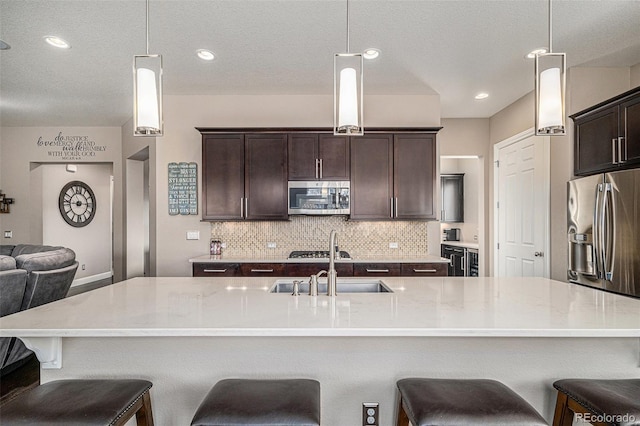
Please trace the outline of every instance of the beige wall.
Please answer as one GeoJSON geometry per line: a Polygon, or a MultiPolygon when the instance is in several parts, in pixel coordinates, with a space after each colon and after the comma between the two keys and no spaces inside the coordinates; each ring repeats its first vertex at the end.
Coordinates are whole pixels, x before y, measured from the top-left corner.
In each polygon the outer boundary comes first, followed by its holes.
{"type": "Polygon", "coordinates": [[[631,84],[631,88],[637,87],[640,86],[640,63],[639,63],[630,68],[630,72],[631,84]]]}
{"type": "MultiPolygon", "coordinates": [[[[317,96],[164,96],[165,135],[155,141],[155,171],[151,172],[156,182],[155,218],[157,230],[156,235],[157,240],[155,252],[156,260],[155,273],[159,276],[182,276],[190,274],[188,259],[208,252],[208,243],[211,232],[211,224],[200,221],[202,200],[199,200],[199,216],[169,216],[167,204],[167,166],[169,162],[198,162],[198,185],[202,183],[201,144],[201,135],[194,127],[332,127],[333,96],[317,96]],[[200,240],[186,240],[186,231],[200,231],[200,240]]],[[[365,98],[365,126],[385,126],[431,127],[440,125],[440,104],[438,96],[370,96],[365,98]]],[[[261,226],[259,222],[245,225],[251,232],[261,226]]],[[[291,233],[296,237],[298,228],[291,227],[291,233]]],[[[293,249],[307,249],[296,245],[293,249]]]]}
{"type": "Polygon", "coordinates": [[[32,185],[30,173],[33,163],[47,164],[56,163],[60,164],[73,163],[81,164],[94,163],[112,163],[115,180],[113,222],[114,220],[114,273],[117,280],[122,270],[122,249],[121,234],[122,210],[116,207],[122,205],[121,127],[4,127],[1,134],[0,147],[1,154],[0,173],[3,184],[2,190],[15,199],[15,204],[11,206],[11,213],[0,216],[2,230],[13,230],[13,239],[2,239],[4,244],[42,243],[42,227],[31,226],[40,216],[42,205],[29,190],[32,185]],[[86,141],[93,142],[94,149],[85,145],[78,155],[57,155],[62,152],[59,146],[47,146],[45,142],[54,141],[61,133],[63,137],[77,136],[86,137],[86,141]],[[42,143],[38,144],[39,139],[42,143]]]}
{"type": "MultiPolygon", "coordinates": [[[[568,131],[566,136],[551,137],[550,160],[550,208],[551,212],[550,235],[551,278],[566,281],[567,256],[566,241],[566,184],[573,176],[573,122],[567,118],[568,131]]],[[[626,67],[616,68],[586,68],[576,67],[568,70],[567,79],[567,116],[630,89],[631,85],[631,76],[630,69],[626,67]]],[[[490,141],[491,145],[534,127],[534,96],[532,91],[490,118],[490,141]]],[[[493,209],[490,209],[491,218],[489,222],[490,236],[490,247],[494,247],[493,209]]],[[[489,206],[494,206],[493,185],[490,184],[489,206]]],[[[490,167],[490,182],[493,182],[494,167],[490,167]]],[[[493,162],[493,151],[491,151],[491,162],[493,162]]],[[[491,269],[493,269],[493,259],[491,259],[491,269]]]]}

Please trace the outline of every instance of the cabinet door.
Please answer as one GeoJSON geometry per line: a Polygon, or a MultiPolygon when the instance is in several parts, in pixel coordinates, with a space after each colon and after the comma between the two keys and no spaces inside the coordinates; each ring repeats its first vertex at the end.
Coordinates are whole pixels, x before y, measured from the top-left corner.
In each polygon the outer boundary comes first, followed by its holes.
{"type": "Polygon", "coordinates": [[[574,175],[588,175],[617,168],[616,161],[619,115],[619,109],[617,105],[575,119],[574,168],[574,175]]]}
{"type": "Polygon", "coordinates": [[[446,175],[441,175],[441,191],[442,195],[441,199],[442,205],[441,222],[464,222],[464,199],[463,186],[464,188],[463,174],[448,174],[446,175]]]}
{"type": "Polygon", "coordinates": [[[355,263],[353,276],[371,276],[375,277],[392,276],[401,276],[401,263],[355,263]]]}
{"type": "MultiPolygon", "coordinates": [[[[322,270],[328,271],[329,267],[329,263],[322,263],[310,262],[308,263],[287,263],[285,269],[285,276],[294,277],[310,277],[310,275],[315,274],[322,270]]],[[[353,276],[353,264],[347,263],[335,263],[335,267],[338,277],[348,277],[353,276]]]]}
{"type": "Polygon", "coordinates": [[[435,276],[448,276],[448,263],[403,263],[401,267],[401,276],[420,276],[424,277],[435,276]]]}
{"type": "Polygon", "coordinates": [[[245,197],[245,218],[257,220],[288,220],[287,197],[287,135],[245,134],[246,144],[245,197]]]}
{"type": "Polygon", "coordinates": [[[242,219],[241,211],[244,194],[245,154],[244,135],[203,135],[202,156],[203,179],[202,192],[202,220],[225,220],[242,219]]]}
{"type": "Polygon", "coordinates": [[[288,180],[313,180],[319,178],[319,168],[317,162],[319,158],[318,149],[318,134],[288,134],[288,180]]]}
{"type": "Polygon", "coordinates": [[[318,157],[321,161],[320,166],[320,173],[319,178],[322,180],[346,181],[350,179],[350,161],[349,138],[344,136],[340,136],[320,134],[318,141],[318,157]]]}
{"type": "Polygon", "coordinates": [[[392,135],[365,135],[360,137],[353,137],[350,142],[351,162],[351,219],[391,219],[392,211],[392,176],[393,169],[392,154],[392,135]]]}
{"type": "Polygon", "coordinates": [[[240,276],[240,264],[236,263],[193,263],[192,268],[193,277],[219,277],[240,276]]]}
{"type": "Polygon", "coordinates": [[[283,276],[285,271],[285,264],[277,263],[247,263],[240,265],[241,275],[244,276],[283,276]]]}
{"type": "Polygon", "coordinates": [[[640,93],[632,99],[621,104],[622,125],[621,134],[623,138],[621,146],[621,159],[624,160],[624,165],[628,166],[640,164],[640,93]]]}
{"type": "Polygon", "coordinates": [[[394,214],[395,219],[436,219],[436,214],[434,198],[436,184],[436,176],[435,157],[436,153],[435,134],[399,134],[394,136],[393,162],[394,214]]]}

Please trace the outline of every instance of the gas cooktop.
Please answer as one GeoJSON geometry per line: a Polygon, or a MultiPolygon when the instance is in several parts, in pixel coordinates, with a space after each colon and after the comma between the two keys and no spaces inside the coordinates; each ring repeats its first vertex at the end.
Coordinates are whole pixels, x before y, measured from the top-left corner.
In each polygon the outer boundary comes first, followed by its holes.
{"type": "MultiPolygon", "coordinates": [[[[310,258],[325,259],[329,259],[329,251],[294,251],[289,254],[288,258],[291,259],[310,258]]],[[[349,259],[351,258],[348,252],[344,251],[340,251],[338,256],[342,259],[349,259]]]]}

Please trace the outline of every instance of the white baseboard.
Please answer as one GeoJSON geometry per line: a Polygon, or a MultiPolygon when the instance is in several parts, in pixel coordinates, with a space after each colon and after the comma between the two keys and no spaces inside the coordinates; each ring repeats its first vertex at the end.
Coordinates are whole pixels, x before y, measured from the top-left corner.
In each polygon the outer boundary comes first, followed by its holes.
{"type": "Polygon", "coordinates": [[[110,279],[113,275],[114,274],[110,271],[111,272],[107,272],[90,276],[77,279],[73,281],[71,287],[74,287],[106,279],[110,279]]]}

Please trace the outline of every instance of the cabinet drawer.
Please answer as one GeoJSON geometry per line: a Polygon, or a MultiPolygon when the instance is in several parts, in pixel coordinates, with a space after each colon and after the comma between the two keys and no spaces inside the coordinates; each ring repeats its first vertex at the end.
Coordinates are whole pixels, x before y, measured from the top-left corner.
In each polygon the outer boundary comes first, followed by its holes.
{"type": "Polygon", "coordinates": [[[400,276],[401,272],[401,263],[359,263],[354,265],[354,276],[400,276]]]}
{"type": "Polygon", "coordinates": [[[447,263],[405,263],[407,264],[402,264],[401,271],[401,276],[448,276],[448,270],[447,263]]]}
{"type": "MultiPolygon", "coordinates": [[[[312,274],[316,274],[322,270],[328,271],[329,267],[329,263],[292,263],[286,264],[285,272],[285,276],[296,277],[308,277],[312,274]]],[[[344,277],[353,276],[353,264],[347,263],[336,263],[335,267],[338,277],[344,277]]]]}
{"type": "Polygon", "coordinates": [[[193,277],[202,277],[231,276],[240,276],[240,264],[236,263],[192,263],[192,269],[193,277]]]}
{"type": "Polygon", "coordinates": [[[285,264],[277,263],[247,263],[240,266],[242,276],[283,276],[285,271],[285,264]]]}

